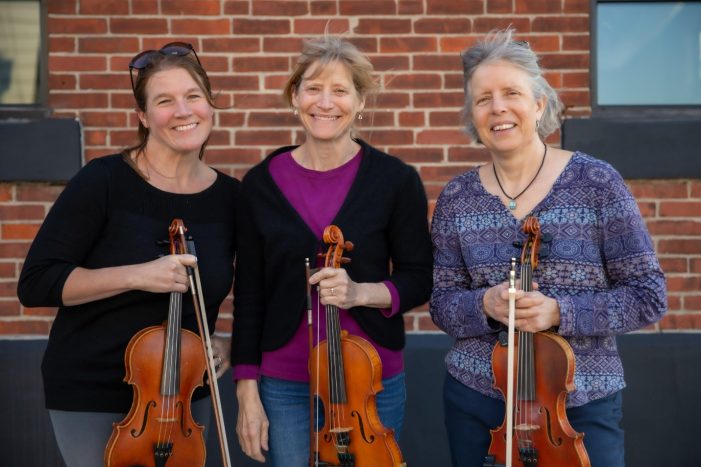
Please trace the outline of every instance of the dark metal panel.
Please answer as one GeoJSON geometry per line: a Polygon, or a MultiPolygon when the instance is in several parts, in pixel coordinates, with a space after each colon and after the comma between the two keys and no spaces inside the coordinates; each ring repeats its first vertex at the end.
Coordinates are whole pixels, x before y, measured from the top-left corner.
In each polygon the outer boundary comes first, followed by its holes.
{"type": "MultiPolygon", "coordinates": [[[[624,413],[623,424],[626,442],[626,465],[640,467],[696,465],[696,422],[701,409],[701,400],[697,393],[701,383],[701,372],[695,371],[701,358],[701,334],[668,333],[664,334],[634,334],[617,337],[617,342],[626,372],[627,387],[623,392],[624,413]]],[[[63,467],[55,443],[49,419],[45,411],[40,371],[40,364],[47,340],[0,340],[0,412],[5,416],[7,428],[0,437],[0,451],[3,455],[2,465],[13,467],[63,467]]],[[[443,334],[409,334],[405,351],[407,394],[406,413],[400,443],[406,462],[413,467],[450,466],[448,447],[443,421],[442,388],[445,367],[442,361],[453,339],[443,334]]],[[[250,467],[263,465],[246,458],[239,448],[235,433],[236,399],[231,373],[227,373],[219,380],[222,402],[233,466],[250,467]]],[[[210,429],[207,447],[208,454],[207,467],[220,465],[216,433],[210,429]]]]}
{"type": "Polygon", "coordinates": [[[2,465],[13,467],[66,467],[57,448],[48,414],[44,407],[43,387],[40,370],[40,364],[46,344],[46,340],[0,340],[0,411],[7,422],[0,437],[0,451],[2,455],[2,465]]]}
{"type": "Polygon", "coordinates": [[[578,150],[609,162],[627,179],[692,178],[701,177],[701,119],[669,119],[663,120],[618,118],[601,118],[593,117],[585,119],[565,119],[562,128],[562,147],[572,151],[578,150]]]}
{"type": "Polygon", "coordinates": [[[82,160],[81,137],[81,129],[78,121],[69,119],[42,119],[33,121],[22,121],[10,120],[0,121],[0,181],[37,181],[64,182],[70,179],[80,169],[82,160]]]}

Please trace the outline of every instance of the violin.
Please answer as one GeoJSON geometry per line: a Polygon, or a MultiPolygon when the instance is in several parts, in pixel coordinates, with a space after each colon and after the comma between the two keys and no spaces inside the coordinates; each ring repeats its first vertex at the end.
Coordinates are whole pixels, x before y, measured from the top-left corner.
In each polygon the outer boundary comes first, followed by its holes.
{"type": "MultiPolygon", "coordinates": [[[[340,328],[339,309],[333,305],[325,305],[327,338],[311,349],[309,362],[311,418],[310,429],[310,467],[349,467],[406,466],[392,430],[383,426],[379,418],[376,405],[376,394],[382,391],[382,365],[378,353],[370,343],[361,337],[352,335],[340,328]],[[315,422],[317,413],[324,413],[324,425],[319,428],[315,422]],[[352,384],[347,384],[347,379],[352,380],[352,384]]],[[[324,242],[330,245],[325,256],[325,267],[340,268],[342,263],[349,263],[350,259],[343,257],[343,252],[352,250],[353,244],[344,240],[341,230],[337,226],[331,225],[325,228],[323,235],[324,242]]],[[[309,303],[310,292],[308,288],[307,298],[309,303]]],[[[308,316],[311,308],[308,302],[308,316]]]]}
{"type": "MultiPolygon", "coordinates": [[[[105,450],[105,467],[193,467],[205,465],[206,452],[203,426],[197,424],[191,416],[191,397],[196,388],[203,385],[203,375],[207,370],[222,453],[223,466],[228,467],[230,463],[219,399],[211,347],[198,270],[187,269],[200,333],[202,337],[182,327],[182,292],[171,292],[168,317],[164,324],[143,329],[132,337],[125,352],[126,382],[133,386],[134,396],[132,406],[123,421],[113,424],[113,430],[105,450]]],[[[185,234],[186,230],[182,220],[174,219],[169,228],[170,254],[187,254],[188,250],[185,234]]]]}
{"type": "MultiPolygon", "coordinates": [[[[495,346],[492,356],[492,366],[494,377],[494,387],[504,395],[507,407],[504,422],[491,432],[491,443],[482,467],[509,467],[513,465],[527,467],[589,467],[590,463],[583,441],[584,434],[574,431],[567,418],[565,406],[567,395],[575,389],[574,382],[575,362],[574,353],[565,339],[550,330],[533,333],[518,331],[513,335],[513,318],[515,305],[514,268],[515,260],[512,260],[509,293],[509,335],[506,343],[501,339],[495,346]]],[[[528,236],[522,249],[520,274],[521,288],[527,292],[532,291],[533,272],[538,265],[538,252],[541,242],[541,231],[537,218],[531,216],[525,220],[523,230],[528,236]]]]}

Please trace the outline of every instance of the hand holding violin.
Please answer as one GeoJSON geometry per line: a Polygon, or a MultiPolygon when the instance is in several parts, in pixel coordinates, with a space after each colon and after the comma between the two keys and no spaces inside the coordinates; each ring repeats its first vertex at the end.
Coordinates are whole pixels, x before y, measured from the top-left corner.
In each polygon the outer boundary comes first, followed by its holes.
{"type": "MultiPolygon", "coordinates": [[[[522,290],[517,290],[516,295],[515,328],[520,331],[529,332],[537,332],[546,330],[559,325],[560,321],[560,310],[557,300],[546,296],[537,290],[539,285],[533,281],[533,291],[526,292],[522,290]]],[[[508,326],[508,283],[504,282],[487,290],[483,299],[484,314],[508,326]]]]}
{"type": "Polygon", "coordinates": [[[76,267],[70,274],[63,288],[62,299],[64,305],[69,306],[78,305],[110,297],[132,290],[139,290],[156,293],[175,292],[186,292],[188,288],[188,277],[186,271],[186,266],[196,267],[197,261],[196,257],[190,254],[174,254],[164,256],[149,262],[130,265],[91,269],[76,267]]]}
{"type": "Polygon", "coordinates": [[[358,283],[352,280],[345,269],[325,267],[311,276],[309,280],[310,284],[319,286],[319,296],[323,305],[334,305],[343,309],[348,309],[357,306],[363,306],[375,308],[389,308],[391,304],[391,297],[388,287],[382,283],[358,283]]]}
{"type": "Polygon", "coordinates": [[[196,257],[190,254],[179,254],[177,255],[167,255],[146,263],[134,265],[133,282],[131,288],[144,291],[157,293],[168,292],[186,292],[188,289],[188,276],[185,266],[196,267],[197,263],[196,257]]]}

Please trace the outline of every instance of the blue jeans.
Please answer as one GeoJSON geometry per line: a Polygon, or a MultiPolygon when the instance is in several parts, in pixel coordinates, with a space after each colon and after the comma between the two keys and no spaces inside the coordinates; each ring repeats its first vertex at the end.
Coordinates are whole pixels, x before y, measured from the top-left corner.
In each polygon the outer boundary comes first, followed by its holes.
{"type": "MultiPolygon", "coordinates": [[[[295,382],[262,376],[260,384],[261,399],[269,421],[269,448],[268,456],[274,467],[303,467],[309,465],[310,419],[310,389],[308,383],[295,382]]],[[[380,420],[385,427],[393,429],[395,437],[398,441],[403,421],[406,396],[404,372],[395,376],[382,380],[383,390],[376,396],[376,403],[380,420]]],[[[323,426],[323,413],[319,413],[317,417],[318,426],[323,426]]]]}
{"type": "MultiPolygon", "coordinates": [[[[465,386],[447,373],[444,384],[444,411],[453,467],[481,467],[489,448],[491,437],[489,430],[498,426],[503,422],[505,410],[504,402],[484,395],[465,386]]],[[[566,409],[568,420],[575,431],[585,433],[584,442],[592,467],[624,467],[624,434],[620,426],[622,415],[622,396],[620,391],[613,395],[590,402],[583,406],[566,409]]]]}

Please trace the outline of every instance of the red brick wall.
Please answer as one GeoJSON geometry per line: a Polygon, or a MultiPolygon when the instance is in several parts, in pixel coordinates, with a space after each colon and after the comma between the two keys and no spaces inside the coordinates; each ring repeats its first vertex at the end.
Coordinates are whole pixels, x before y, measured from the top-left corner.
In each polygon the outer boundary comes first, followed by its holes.
{"type": "MultiPolygon", "coordinates": [[[[193,43],[220,94],[219,104],[231,108],[218,112],[217,123],[207,155],[207,162],[238,177],[274,147],[299,141],[300,129],[279,93],[304,37],[330,32],[344,33],[371,57],[383,88],[366,113],[362,137],[418,167],[432,203],[448,179],[487,159],[484,149],[471,143],[461,130],[458,117],[463,95],[459,52],[488,30],[513,25],[541,56],[550,81],[558,90],[571,116],[589,115],[589,0],[343,0],[339,1],[191,0],[48,0],[49,104],[57,115],[82,121],[85,160],[114,152],[133,141],[136,124],[127,65],[134,53],[178,39],[193,43]]],[[[701,329],[701,180],[629,181],[649,227],[668,278],[671,311],[656,329],[701,329]]],[[[62,187],[38,183],[0,184],[0,336],[47,335],[55,310],[22,308],[14,293],[22,260],[39,225],[62,187]]],[[[405,316],[408,331],[435,331],[425,307],[405,316]]],[[[224,303],[221,329],[231,326],[231,300],[224,303]]],[[[557,134],[549,142],[558,144],[557,134]]]]}

